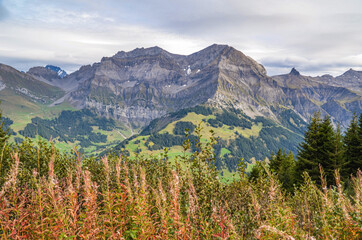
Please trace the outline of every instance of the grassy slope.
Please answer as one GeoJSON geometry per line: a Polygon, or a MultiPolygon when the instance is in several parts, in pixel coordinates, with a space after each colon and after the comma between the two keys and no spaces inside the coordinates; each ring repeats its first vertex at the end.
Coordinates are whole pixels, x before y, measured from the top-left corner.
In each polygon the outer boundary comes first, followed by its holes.
{"type": "Polygon", "coordinates": [[[30,76],[18,71],[17,70],[7,66],[0,66],[0,73],[1,81],[6,85],[8,89],[11,88],[15,92],[19,89],[24,88],[28,90],[32,94],[38,97],[44,98],[44,100],[48,101],[55,100],[60,97],[64,95],[64,91],[59,88],[40,81],[30,76]]]}
{"type": "MultiPolygon", "coordinates": [[[[252,146],[250,151],[258,151],[261,143],[265,149],[276,152],[276,150],[270,150],[269,147],[288,148],[285,144],[287,142],[292,142],[301,137],[300,133],[291,131],[291,130],[278,124],[274,123],[269,120],[265,121],[254,120],[250,119],[251,125],[249,128],[230,126],[225,124],[217,127],[213,127],[208,123],[207,119],[216,119],[216,114],[220,114],[222,112],[214,109],[212,114],[207,116],[202,114],[198,114],[192,111],[177,119],[171,119],[169,123],[165,125],[165,127],[158,131],[158,134],[163,134],[167,133],[173,135],[173,131],[177,122],[183,121],[186,122],[190,122],[197,126],[201,123],[201,141],[205,143],[209,140],[212,135],[210,131],[214,131],[214,136],[226,144],[222,145],[219,155],[222,159],[229,156],[232,158],[238,157],[239,160],[241,156],[237,155],[233,156],[234,150],[229,143],[233,143],[235,148],[235,141],[239,141],[240,136],[250,141],[247,144],[247,142],[237,146],[237,148],[243,148],[244,144],[254,145],[254,149],[252,146]],[[265,136],[269,136],[268,140],[265,136]]],[[[127,141],[129,142],[124,145],[125,146],[117,149],[124,149],[129,151],[131,158],[135,158],[138,153],[142,155],[150,155],[157,156],[164,152],[164,150],[149,150],[145,144],[150,135],[141,135],[127,141]]],[[[182,146],[176,145],[168,149],[168,155],[171,161],[174,161],[176,155],[184,154],[182,146]]],[[[231,179],[235,176],[227,168],[223,168],[221,176],[225,180],[231,179]]],[[[255,157],[249,158],[251,159],[246,158],[246,170],[250,171],[255,162],[255,157]]],[[[294,120],[288,115],[286,115],[284,120],[293,126],[294,120]]],[[[153,146],[153,143],[149,141],[149,146],[153,146]]],[[[269,157],[270,152],[264,156],[269,157]]],[[[187,152],[186,154],[191,154],[191,152],[187,152]]],[[[165,121],[161,119],[160,122],[165,121]]],[[[262,158],[256,158],[259,160],[262,158]]]]}
{"type": "MultiPolygon", "coordinates": [[[[217,128],[212,126],[205,121],[211,118],[215,118],[214,115],[205,116],[201,114],[197,114],[193,112],[190,112],[184,117],[176,121],[170,123],[163,129],[159,133],[161,134],[168,133],[172,134],[175,126],[177,122],[183,121],[187,121],[191,122],[195,125],[201,124],[202,129],[201,131],[202,139],[201,137],[202,142],[207,142],[212,135],[210,131],[212,130],[214,132],[214,136],[220,139],[226,140],[234,139],[237,135],[235,132],[247,138],[251,136],[258,137],[261,130],[263,128],[262,123],[254,124],[252,126],[249,130],[249,128],[233,127],[233,129],[229,126],[224,124],[222,127],[217,128]]],[[[164,151],[162,150],[156,150],[152,151],[148,150],[144,144],[145,140],[150,136],[138,136],[130,141],[127,146],[126,149],[130,151],[132,156],[134,156],[134,152],[137,148],[141,149],[143,154],[157,154],[164,151]],[[141,142],[139,144],[135,144],[136,140],[141,142]]],[[[176,146],[171,148],[169,153],[180,154],[181,153],[178,149],[182,150],[182,146],[176,146]]],[[[228,149],[224,148],[222,152],[223,155],[231,152],[228,149]]]]}
{"type": "Polygon", "coordinates": [[[201,133],[203,137],[202,140],[207,141],[212,135],[210,132],[211,129],[214,132],[215,136],[225,140],[231,139],[235,139],[236,135],[235,132],[237,132],[241,135],[247,138],[251,136],[259,137],[259,133],[262,128],[262,123],[255,124],[249,129],[247,128],[235,127],[231,130],[230,126],[226,125],[225,124],[221,127],[216,128],[211,126],[207,123],[202,123],[210,118],[215,119],[215,116],[211,115],[207,116],[190,112],[185,117],[181,119],[168,124],[166,128],[160,131],[161,134],[167,132],[171,134],[177,122],[183,121],[187,121],[192,122],[195,126],[201,123],[202,129],[201,133]]]}
{"type": "MultiPolygon", "coordinates": [[[[218,128],[210,126],[210,124],[206,121],[211,118],[215,119],[214,115],[205,116],[201,114],[197,114],[193,112],[190,112],[184,117],[176,121],[169,123],[164,129],[159,132],[160,134],[165,133],[172,134],[174,129],[177,122],[183,121],[187,121],[191,122],[195,125],[201,124],[202,129],[201,132],[202,137],[201,139],[204,144],[209,140],[212,135],[210,131],[212,130],[217,138],[222,139],[227,141],[236,137],[236,132],[246,138],[253,136],[258,137],[261,130],[263,128],[262,123],[254,124],[250,128],[233,127],[233,129],[229,126],[224,124],[223,126],[218,128]]],[[[151,151],[144,145],[149,136],[138,136],[130,141],[125,148],[130,152],[131,159],[136,156],[136,150],[138,149],[141,151],[140,154],[157,156],[164,152],[164,150],[155,150],[151,151]]],[[[172,146],[168,151],[168,156],[172,162],[175,160],[176,156],[179,156],[183,154],[183,146],[172,146]]],[[[223,181],[227,181],[231,179],[235,178],[235,175],[226,169],[222,169],[222,177],[223,181]]],[[[221,148],[221,156],[224,156],[230,153],[230,150],[226,148],[221,148]]],[[[247,171],[250,171],[253,164],[247,163],[247,171]]],[[[191,153],[190,151],[184,154],[190,155],[191,153]]],[[[149,144],[152,145],[152,142],[149,144]]]]}
{"type": "Polygon", "coordinates": [[[14,93],[7,89],[5,89],[0,92],[0,99],[1,103],[0,108],[2,109],[3,115],[9,118],[15,122],[11,127],[14,131],[18,131],[24,128],[27,124],[31,122],[31,118],[37,116],[43,118],[52,118],[58,116],[61,111],[66,110],[75,110],[70,104],[66,103],[61,104],[53,107],[49,107],[46,105],[29,101],[29,100],[22,96],[14,93]]]}
{"type": "MultiPolygon", "coordinates": [[[[31,118],[38,117],[46,119],[51,119],[57,117],[63,111],[68,110],[72,110],[76,111],[77,110],[68,103],[64,103],[51,107],[47,105],[30,101],[27,97],[16,93],[9,89],[0,90],[0,99],[1,103],[0,107],[4,116],[10,118],[14,122],[10,127],[16,132],[25,128],[28,123],[31,123],[31,118]]],[[[119,124],[119,127],[111,131],[103,131],[96,127],[92,128],[95,133],[101,133],[107,135],[107,143],[97,143],[93,146],[88,147],[83,149],[84,153],[88,155],[93,154],[97,154],[104,150],[104,148],[111,148],[125,139],[123,136],[129,137],[131,135],[130,131],[119,124]],[[102,149],[95,149],[99,147],[102,149]]],[[[61,151],[70,152],[73,148],[78,146],[80,142],[61,142],[56,139],[54,139],[55,146],[59,148],[61,151]]],[[[23,138],[21,134],[11,135],[10,141],[14,141],[15,138],[23,138]]]]}

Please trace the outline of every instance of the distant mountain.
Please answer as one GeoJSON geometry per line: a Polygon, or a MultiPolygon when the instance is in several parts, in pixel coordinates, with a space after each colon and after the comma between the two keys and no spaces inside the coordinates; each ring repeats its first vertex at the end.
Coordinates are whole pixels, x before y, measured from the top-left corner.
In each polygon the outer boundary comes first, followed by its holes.
{"type": "MultiPolygon", "coordinates": [[[[242,110],[248,117],[262,116],[273,120],[279,123],[283,121],[280,117],[281,112],[289,109],[306,121],[317,110],[346,126],[353,112],[361,113],[361,103],[360,84],[354,76],[352,80],[343,80],[348,83],[346,87],[326,81],[323,77],[308,77],[301,75],[295,68],[288,74],[271,77],[267,75],[263,66],[241,52],[227,45],[219,45],[215,44],[196,53],[187,56],[172,54],[158,47],[146,48],[139,48],[129,52],[121,51],[111,57],[104,57],[101,62],[86,66],[68,76],[64,79],[72,83],[76,88],[69,93],[66,99],[79,108],[91,108],[96,110],[100,115],[109,117],[141,127],[146,126],[151,120],[164,116],[169,113],[201,104],[206,104],[218,108],[233,108],[242,110]]],[[[342,77],[348,78],[348,72],[334,80],[341,83],[342,77]]]]}
{"type": "Polygon", "coordinates": [[[64,70],[59,67],[51,65],[46,65],[45,68],[50,70],[56,72],[59,77],[62,78],[66,77],[67,75],[67,74],[64,70]]]}
{"type": "MultiPolygon", "coordinates": [[[[253,152],[258,157],[262,157],[279,148],[285,148],[294,151],[312,114],[316,111],[320,111],[322,116],[329,115],[334,123],[340,123],[344,130],[348,125],[353,113],[362,113],[362,72],[350,70],[338,77],[327,75],[316,77],[304,76],[293,67],[290,73],[271,77],[267,75],[265,67],[231,46],[214,44],[198,52],[185,56],[170,53],[158,47],[138,48],[128,52],[121,51],[110,57],[103,57],[100,62],[84,66],[67,76],[60,67],[51,66],[30,68],[27,73],[22,73],[6,65],[0,65],[0,96],[3,102],[11,103],[20,96],[27,101],[36,102],[41,110],[43,105],[48,106],[42,112],[52,111],[52,107],[61,104],[71,104],[73,108],[91,110],[100,116],[100,124],[110,118],[116,120],[118,129],[112,130],[112,138],[114,143],[119,140],[119,136],[123,139],[142,131],[142,135],[135,140],[144,144],[151,135],[160,134],[176,144],[181,140],[172,132],[178,122],[189,122],[197,124],[193,117],[205,123],[207,129],[216,131],[222,141],[220,147],[231,154],[234,160],[238,157],[250,158],[253,152]],[[209,108],[211,112],[192,112],[195,107],[209,108]],[[238,148],[249,145],[247,152],[244,148],[240,157],[238,148]],[[164,134],[174,134],[176,138],[164,134]]],[[[43,128],[45,136],[49,138],[51,132],[59,131],[51,125],[51,121],[36,119],[36,121],[48,124],[48,128],[43,128]]],[[[35,123],[32,118],[22,122],[29,128],[23,132],[33,136],[35,123]]],[[[157,139],[148,142],[149,146],[143,145],[143,150],[151,151],[153,144],[160,145],[157,139]]],[[[88,124],[88,130],[103,134],[98,125],[88,124]]],[[[78,137],[84,146],[90,146],[85,137],[78,137]]],[[[19,103],[16,111],[22,110],[23,103],[19,103]]],[[[84,119],[89,118],[89,113],[84,119]]]]}
{"type": "Polygon", "coordinates": [[[277,120],[271,109],[263,106],[268,102],[282,102],[286,100],[281,89],[273,79],[267,76],[264,67],[235,49],[225,45],[213,45],[199,52],[186,56],[172,54],[157,47],[145,49],[136,49],[130,52],[119,52],[111,58],[103,58],[101,62],[83,68],[78,72],[73,73],[69,77],[80,75],[84,78],[80,82],[79,88],[70,94],[69,100],[80,107],[93,108],[97,110],[99,114],[142,126],[146,125],[153,119],[163,116],[168,113],[205,103],[221,107],[233,107],[244,110],[248,116],[265,115],[277,120]]]}
{"type": "MultiPolygon", "coordinates": [[[[64,95],[64,91],[58,88],[46,83],[42,82],[28,74],[19,71],[9,66],[0,63],[0,96],[6,93],[21,96],[29,101],[36,102],[42,104],[47,104],[52,102],[60,97],[64,95]]],[[[8,101],[7,100],[4,96],[2,101],[8,101]]]]}
{"type": "Polygon", "coordinates": [[[356,71],[352,69],[350,69],[341,75],[334,78],[333,76],[327,74],[320,77],[316,77],[315,79],[316,81],[325,83],[333,86],[337,86],[347,88],[360,94],[362,94],[362,71],[356,71]]]}
{"type": "Polygon", "coordinates": [[[357,88],[358,82],[349,85],[351,89],[342,87],[342,84],[331,84],[331,82],[321,81],[321,77],[310,77],[301,75],[297,70],[293,68],[290,73],[273,77],[274,80],[278,82],[278,84],[282,89],[284,94],[288,100],[287,106],[292,108],[306,120],[316,111],[320,111],[324,115],[330,115],[333,121],[341,123],[345,127],[348,125],[352,117],[353,113],[361,113],[362,109],[362,99],[361,95],[351,90],[357,88]]]}

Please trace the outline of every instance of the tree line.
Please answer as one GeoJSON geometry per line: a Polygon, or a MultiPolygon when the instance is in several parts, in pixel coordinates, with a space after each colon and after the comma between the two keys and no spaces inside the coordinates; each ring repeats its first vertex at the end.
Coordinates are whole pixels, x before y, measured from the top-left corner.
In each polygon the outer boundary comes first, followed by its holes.
{"type": "MultiPolygon", "coordinates": [[[[281,149],[275,154],[271,154],[269,167],[271,171],[278,175],[278,178],[286,189],[292,191],[295,185],[299,185],[304,181],[305,173],[309,175],[312,180],[321,185],[322,178],[326,178],[326,185],[332,185],[335,181],[335,170],[339,171],[341,178],[347,181],[351,175],[355,174],[357,170],[362,168],[362,114],[358,117],[354,114],[349,126],[343,136],[339,124],[334,130],[330,117],[326,115],[323,119],[318,111],[312,118],[305,132],[303,141],[299,144],[296,159],[291,152],[287,153],[281,149]]],[[[263,166],[259,163],[252,168],[251,178],[257,178],[263,170],[263,166]]]]}

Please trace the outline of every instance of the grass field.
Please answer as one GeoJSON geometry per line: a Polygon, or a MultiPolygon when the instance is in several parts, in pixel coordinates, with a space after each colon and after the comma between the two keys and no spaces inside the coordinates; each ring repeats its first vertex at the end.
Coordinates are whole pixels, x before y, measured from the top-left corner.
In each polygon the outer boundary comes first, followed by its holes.
{"type": "Polygon", "coordinates": [[[15,122],[11,127],[16,132],[25,128],[26,125],[31,122],[31,119],[37,116],[43,118],[53,118],[59,115],[61,111],[68,110],[76,110],[68,103],[63,103],[56,106],[52,107],[38,103],[32,102],[20,95],[14,94],[11,90],[5,89],[0,92],[0,99],[1,103],[0,107],[2,110],[3,115],[9,118],[15,122]]]}
{"type": "MultiPolygon", "coordinates": [[[[3,116],[10,118],[14,122],[11,126],[12,130],[16,132],[24,129],[28,123],[31,123],[31,118],[38,117],[46,119],[51,119],[57,117],[63,111],[69,110],[73,111],[77,110],[68,103],[63,103],[52,107],[43,104],[32,102],[20,95],[16,94],[13,91],[6,89],[0,91],[0,99],[1,103],[0,107],[2,111],[3,116]]],[[[107,143],[98,143],[82,149],[86,155],[97,154],[105,150],[105,148],[110,148],[118,144],[126,138],[131,136],[131,131],[119,123],[116,128],[111,131],[107,131],[101,130],[97,127],[93,127],[93,131],[96,133],[101,133],[107,135],[107,143]]],[[[70,152],[76,147],[80,149],[78,141],[72,142],[60,142],[57,138],[52,140],[56,147],[63,152],[70,152]]],[[[14,142],[16,138],[24,138],[21,134],[11,135],[10,141],[14,142]]]]}
{"type": "MultiPolygon", "coordinates": [[[[214,137],[227,141],[231,139],[235,139],[238,134],[246,138],[250,138],[251,136],[258,137],[260,132],[263,127],[262,123],[254,124],[250,128],[234,127],[229,126],[224,124],[220,127],[213,127],[206,121],[209,119],[215,119],[215,115],[211,115],[207,116],[190,112],[184,117],[176,121],[172,122],[159,132],[159,134],[170,133],[168,134],[173,134],[173,131],[177,122],[184,121],[190,122],[196,125],[201,124],[202,129],[201,132],[201,140],[204,144],[209,141],[212,134],[210,131],[211,129],[214,133],[214,137]]],[[[125,149],[129,151],[131,159],[137,156],[136,152],[140,152],[140,155],[151,156],[160,156],[165,150],[150,150],[145,146],[145,142],[148,140],[149,136],[139,136],[129,141],[125,149]]],[[[184,151],[182,146],[177,145],[169,148],[168,151],[168,156],[171,162],[175,161],[176,157],[182,155],[184,151]]],[[[225,182],[230,181],[236,177],[234,174],[226,169],[223,169],[220,178],[225,182]]],[[[222,147],[220,155],[225,156],[231,153],[229,149],[222,147]]],[[[249,172],[254,164],[247,164],[246,172],[249,172]]],[[[186,152],[185,155],[190,155],[192,152],[186,152]]],[[[155,143],[149,142],[150,147],[155,143]]]]}

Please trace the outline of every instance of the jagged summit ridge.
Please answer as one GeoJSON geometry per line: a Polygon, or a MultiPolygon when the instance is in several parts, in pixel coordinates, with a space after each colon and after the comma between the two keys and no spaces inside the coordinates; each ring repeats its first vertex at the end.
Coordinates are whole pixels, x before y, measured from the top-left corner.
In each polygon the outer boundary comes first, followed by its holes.
{"type": "Polygon", "coordinates": [[[141,126],[147,125],[151,120],[181,109],[195,106],[201,104],[207,104],[220,108],[231,108],[240,109],[250,117],[263,116],[278,121],[280,114],[286,109],[290,109],[307,121],[314,110],[330,115],[334,119],[345,124],[353,112],[361,113],[361,86],[362,72],[351,70],[344,74],[335,78],[329,75],[318,77],[308,77],[301,74],[294,68],[287,74],[270,77],[262,65],[231,46],[214,44],[198,52],[188,55],[180,55],[171,53],[159,47],[143,48],[137,48],[129,52],[121,51],[110,57],[104,57],[100,62],[82,67],[77,71],[65,77],[59,81],[54,81],[53,76],[59,78],[54,71],[44,68],[33,68],[29,70],[29,74],[54,86],[61,87],[67,94],[56,102],[68,101],[78,108],[91,108],[96,110],[100,115],[141,126]]]}
{"type": "Polygon", "coordinates": [[[161,48],[157,46],[153,46],[155,47],[145,48],[137,48],[133,50],[128,52],[122,51],[117,52],[113,57],[118,58],[131,58],[145,56],[151,56],[163,54],[168,55],[175,55],[177,54],[172,54],[161,48]]]}
{"type": "Polygon", "coordinates": [[[138,48],[128,52],[121,51],[112,57],[104,58],[99,62],[72,74],[68,78],[72,78],[80,85],[69,94],[68,100],[81,108],[94,108],[102,115],[120,120],[144,125],[153,119],[183,108],[192,107],[199,104],[209,104],[219,108],[231,107],[242,110],[251,117],[264,116],[278,121],[279,106],[283,105],[286,109],[291,109],[306,120],[317,110],[333,115],[331,104],[323,105],[338,97],[337,106],[345,110],[346,117],[337,121],[347,121],[351,111],[358,109],[360,96],[345,89],[333,87],[314,78],[301,75],[294,67],[289,74],[272,77],[268,76],[264,67],[256,61],[230,46],[214,44],[198,52],[188,55],[179,55],[170,53],[158,47],[144,48],[138,48]]]}
{"type": "Polygon", "coordinates": [[[291,70],[290,74],[293,75],[299,76],[300,74],[300,72],[298,71],[293,67],[291,70]]]}

